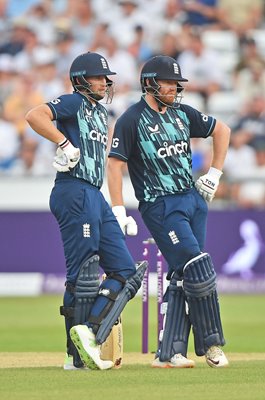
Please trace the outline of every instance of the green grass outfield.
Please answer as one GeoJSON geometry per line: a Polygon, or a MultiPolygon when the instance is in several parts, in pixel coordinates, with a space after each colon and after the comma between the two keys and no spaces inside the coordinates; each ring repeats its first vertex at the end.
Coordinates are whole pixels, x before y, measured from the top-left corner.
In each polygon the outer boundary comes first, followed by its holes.
{"type": "Polygon", "coordinates": [[[130,302],[123,313],[124,345],[124,364],[120,370],[98,371],[63,371],[62,366],[64,355],[64,331],[63,320],[58,311],[61,301],[61,296],[45,296],[34,298],[0,298],[0,399],[4,400],[81,399],[85,398],[96,399],[151,399],[188,399],[200,400],[212,397],[216,400],[236,399],[245,400],[265,400],[265,321],[264,312],[265,296],[225,296],[220,297],[221,312],[227,344],[225,350],[230,360],[230,367],[222,370],[212,369],[206,365],[203,358],[195,357],[192,342],[189,348],[189,356],[196,360],[196,368],[183,370],[179,369],[169,369],[163,370],[149,368],[156,346],[156,308],[155,299],[152,299],[150,307],[150,354],[141,355],[141,301],[139,296],[130,302]]]}

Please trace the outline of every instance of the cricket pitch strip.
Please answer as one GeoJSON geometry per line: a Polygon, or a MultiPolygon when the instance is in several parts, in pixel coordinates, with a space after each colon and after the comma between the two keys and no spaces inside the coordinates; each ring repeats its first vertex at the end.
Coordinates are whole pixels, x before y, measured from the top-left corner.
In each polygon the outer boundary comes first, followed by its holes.
{"type": "MultiPolygon", "coordinates": [[[[0,368],[30,368],[53,367],[63,367],[64,355],[65,354],[56,352],[1,352],[0,357],[1,361],[0,368]]],[[[133,364],[150,365],[155,355],[151,353],[146,354],[131,352],[129,353],[124,353],[123,362],[124,366],[133,364]]],[[[237,361],[251,361],[258,360],[265,361],[265,353],[227,353],[227,356],[230,362],[237,361]]],[[[189,357],[193,359],[197,363],[205,362],[204,357],[193,356],[193,354],[189,354],[189,357]]]]}

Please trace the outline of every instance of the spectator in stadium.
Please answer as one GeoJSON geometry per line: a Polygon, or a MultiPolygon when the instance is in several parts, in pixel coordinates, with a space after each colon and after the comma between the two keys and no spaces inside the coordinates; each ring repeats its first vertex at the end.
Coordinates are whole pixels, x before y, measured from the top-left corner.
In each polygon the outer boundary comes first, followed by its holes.
{"type": "Polygon", "coordinates": [[[53,176],[52,159],[51,155],[55,147],[43,140],[39,140],[35,133],[34,134],[26,134],[22,137],[20,137],[20,144],[18,152],[18,158],[14,162],[8,172],[8,176],[28,177],[53,176]]]}
{"type": "Polygon", "coordinates": [[[34,74],[30,70],[29,72],[21,73],[17,76],[16,84],[13,88],[13,90],[6,100],[4,104],[3,111],[7,120],[15,125],[17,132],[18,136],[24,136],[27,124],[25,120],[25,114],[33,107],[45,101],[43,95],[36,87],[37,81],[34,74]]]}
{"type": "Polygon", "coordinates": [[[235,116],[233,120],[231,120],[231,127],[232,131],[231,140],[231,144],[237,146],[244,144],[248,144],[254,148],[260,143],[265,143],[265,99],[264,95],[258,95],[248,100],[244,105],[244,107],[239,115],[235,116]]]}
{"type": "Polygon", "coordinates": [[[0,44],[0,54],[9,54],[13,56],[22,51],[26,43],[29,34],[30,36],[31,34],[31,29],[28,28],[25,18],[22,18],[17,21],[15,21],[11,23],[10,24],[7,36],[6,36],[4,41],[0,44]]]}
{"type": "Polygon", "coordinates": [[[206,102],[210,95],[224,88],[225,84],[225,75],[220,63],[218,61],[219,54],[213,50],[207,48],[203,42],[200,34],[196,32],[190,32],[189,37],[188,45],[186,49],[182,51],[182,52],[178,58],[178,62],[182,68],[186,71],[186,75],[189,80],[186,86],[186,90],[189,92],[193,92],[198,93],[203,96],[206,102]]]}
{"type": "Polygon", "coordinates": [[[181,42],[181,38],[179,38],[179,35],[168,32],[165,32],[161,37],[160,46],[160,52],[161,54],[169,56],[176,59],[177,60],[183,49],[183,43],[181,42]]]}
{"type": "Polygon", "coordinates": [[[238,73],[246,69],[250,69],[253,62],[256,62],[262,64],[264,69],[265,67],[265,60],[263,56],[259,50],[255,40],[253,37],[249,36],[242,39],[241,44],[239,59],[239,60],[234,69],[234,73],[235,77],[237,77],[238,73]]]}
{"type": "Polygon", "coordinates": [[[228,29],[233,31],[237,34],[239,39],[241,40],[248,36],[250,31],[253,29],[257,29],[261,28],[264,20],[264,0],[239,0],[235,1],[227,0],[219,0],[219,7],[220,29],[228,29]]]}
{"type": "Polygon", "coordinates": [[[71,62],[77,55],[87,51],[87,45],[86,45],[75,40],[72,31],[70,27],[58,27],[56,30],[56,38],[55,42],[54,49],[56,53],[56,65],[58,77],[65,76],[63,75],[68,75],[68,66],[71,62]]]}
{"type": "Polygon", "coordinates": [[[118,10],[117,19],[112,20],[108,20],[109,28],[110,35],[114,37],[117,42],[119,47],[125,50],[132,44],[135,38],[135,26],[141,25],[148,36],[151,26],[152,22],[149,18],[147,14],[142,13],[139,0],[119,0],[118,3],[119,7],[118,10]],[[118,19],[119,23],[116,23],[118,19]]]}
{"type": "Polygon", "coordinates": [[[219,8],[218,6],[219,0],[179,0],[182,4],[182,10],[186,12],[185,24],[188,25],[192,30],[194,27],[202,29],[208,29],[215,28],[218,24],[219,20],[218,16],[219,12],[219,8]]]}
{"type": "Polygon", "coordinates": [[[39,48],[34,52],[33,61],[34,74],[36,78],[36,90],[42,94],[45,101],[48,101],[52,98],[57,98],[64,89],[64,85],[62,80],[62,76],[58,76],[58,71],[56,67],[57,56],[58,56],[54,49],[48,48],[39,48]]]}
{"type": "Polygon", "coordinates": [[[11,168],[18,156],[18,152],[20,143],[15,126],[5,118],[4,114],[0,108],[0,172],[3,173],[8,172],[11,168]]]}
{"type": "Polygon", "coordinates": [[[8,29],[9,29],[10,21],[7,14],[7,6],[8,0],[0,0],[0,44],[1,44],[6,40],[8,29]]]}
{"type": "Polygon", "coordinates": [[[231,187],[231,196],[232,200],[237,207],[248,208],[264,208],[265,204],[265,141],[256,143],[255,148],[251,150],[255,152],[255,162],[251,165],[246,165],[244,159],[244,169],[241,169],[241,174],[238,175],[237,179],[235,179],[231,187]]]}
{"type": "Polygon", "coordinates": [[[0,110],[3,109],[5,103],[7,99],[14,89],[15,84],[15,80],[17,76],[16,68],[15,66],[14,57],[8,54],[0,54],[0,110]]]}
{"type": "Polygon", "coordinates": [[[152,50],[151,45],[150,47],[145,39],[145,33],[144,29],[141,25],[137,25],[135,28],[135,36],[133,41],[128,47],[128,51],[133,57],[137,61],[137,65],[138,67],[142,65],[146,60],[152,56],[152,50]]]}
{"type": "Polygon", "coordinates": [[[246,101],[250,98],[263,96],[265,92],[265,76],[264,61],[256,59],[250,59],[247,67],[240,70],[234,77],[234,88],[237,92],[242,101],[246,101]]]}
{"type": "Polygon", "coordinates": [[[103,47],[97,49],[97,53],[98,52],[106,57],[109,61],[115,71],[117,71],[117,75],[112,78],[115,83],[115,95],[112,103],[108,107],[108,111],[117,118],[120,113],[125,110],[131,100],[130,97],[132,92],[136,87],[136,79],[138,70],[138,66],[135,58],[129,52],[124,49],[120,48],[117,41],[115,37],[106,32],[103,47]]]}

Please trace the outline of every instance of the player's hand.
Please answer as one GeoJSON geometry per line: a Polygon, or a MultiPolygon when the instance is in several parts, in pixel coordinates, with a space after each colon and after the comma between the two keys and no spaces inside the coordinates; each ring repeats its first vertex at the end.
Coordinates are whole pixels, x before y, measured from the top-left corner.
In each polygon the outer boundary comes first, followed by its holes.
{"type": "Polygon", "coordinates": [[[74,147],[69,141],[70,140],[66,139],[63,142],[59,143],[54,160],[53,165],[56,170],[60,172],[66,172],[75,167],[79,161],[80,157],[80,152],[79,148],[74,147]]]}
{"type": "Polygon", "coordinates": [[[133,236],[137,235],[138,231],[138,228],[136,222],[133,218],[134,217],[128,216],[126,214],[126,210],[124,206],[113,206],[112,210],[118,222],[123,233],[128,235],[133,236]]]}
{"type": "Polygon", "coordinates": [[[198,178],[198,179],[195,184],[196,189],[207,202],[211,202],[213,199],[217,190],[219,183],[220,178],[223,172],[215,168],[211,167],[208,172],[208,173],[198,178]]]}

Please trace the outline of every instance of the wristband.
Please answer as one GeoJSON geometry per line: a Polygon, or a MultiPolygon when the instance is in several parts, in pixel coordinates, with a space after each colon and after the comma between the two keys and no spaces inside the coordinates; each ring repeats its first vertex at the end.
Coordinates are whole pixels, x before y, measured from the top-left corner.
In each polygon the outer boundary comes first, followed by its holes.
{"type": "Polygon", "coordinates": [[[58,146],[62,149],[63,149],[69,144],[69,140],[66,138],[64,138],[64,140],[58,143],[58,146]]]}

